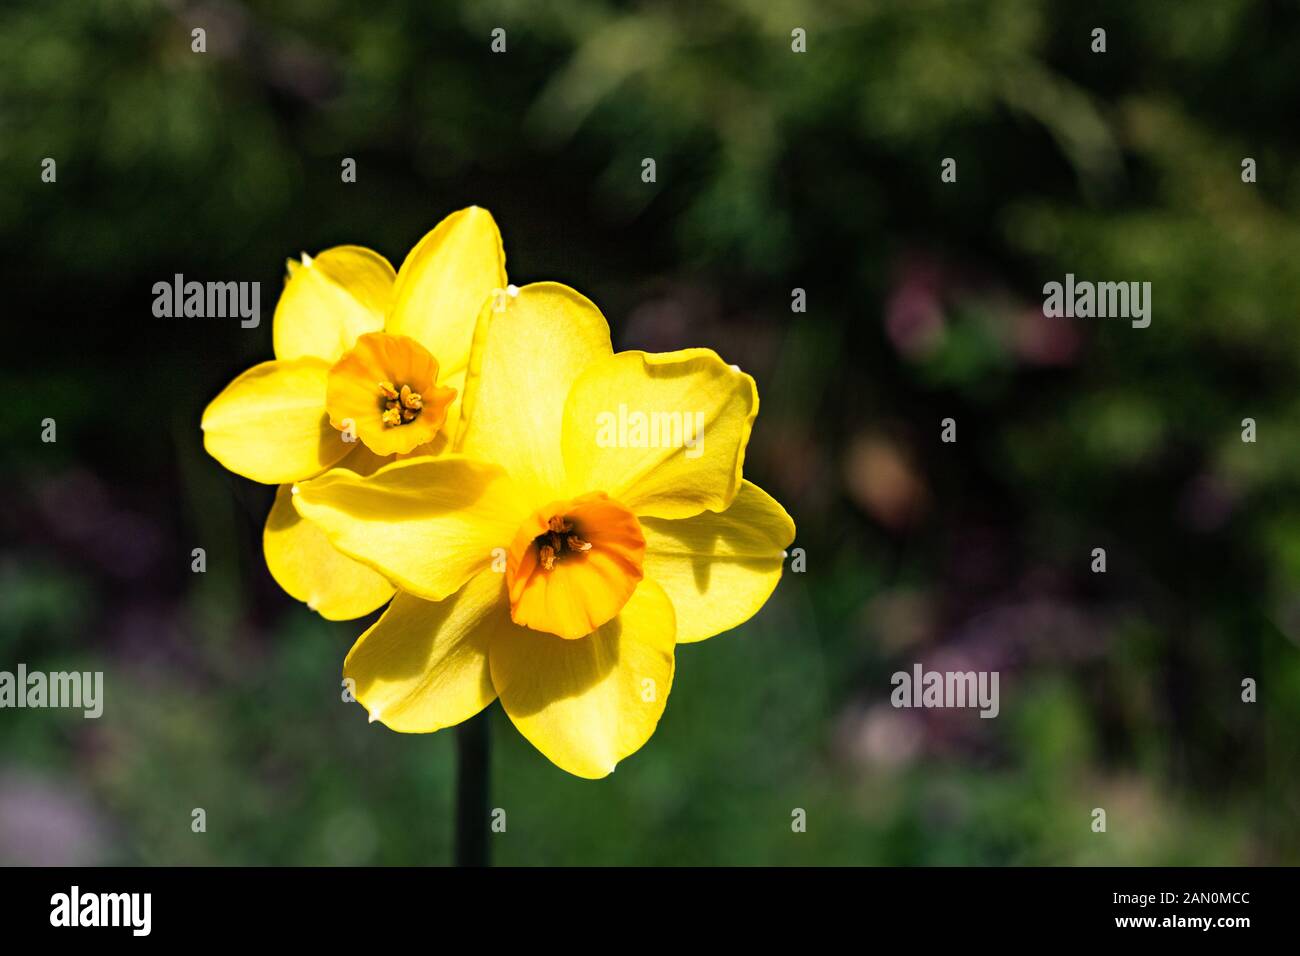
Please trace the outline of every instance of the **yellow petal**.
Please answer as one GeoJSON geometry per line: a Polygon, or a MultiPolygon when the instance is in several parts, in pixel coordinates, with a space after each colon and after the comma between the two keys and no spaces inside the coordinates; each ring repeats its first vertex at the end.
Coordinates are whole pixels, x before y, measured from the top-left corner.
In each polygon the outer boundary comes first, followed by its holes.
{"type": "Polygon", "coordinates": [[[359,335],[381,330],[392,299],[395,274],[387,260],[371,250],[356,246],[341,246],[326,250],[315,257],[305,255],[302,262],[288,260],[288,279],[276,307],[273,323],[273,343],[276,357],[282,361],[311,355],[333,363],[348,349],[359,335]]]}
{"type": "Polygon", "coordinates": [[[319,358],[303,358],[291,361],[264,362],[241,374],[206,407],[202,419],[205,449],[227,469],[258,482],[276,485],[314,476],[339,460],[356,446],[343,441],[341,433],[330,427],[325,405],[326,381],[330,365],[319,358]]]}
{"type": "Polygon", "coordinates": [[[642,517],[685,518],[707,510],[720,512],[730,505],[739,487],[745,450],[759,403],[753,379],[725,364],[713,351],[705,349],[692,349],[668,353],[623,352],[588,367],[573,384],[564,413],[563,446],[570,494],[601,489],[642,517]]]}
{"type": "Polygon", "coordinates": [[[675,631],[673,607],[661,588],[648,580],[642,582],[617,618],[583,639],[569,640],[516,626],[494,633],[489,651],[492,680],[506,712],[522,734],[557,766],[577,776],[595,779],[609,775],[619,761],[639,749],[653,733],[665,707],[673,679],[675,631]]]}
{"type": "Polygon", "coordinates": [[[645,518],[640,522],[646,542],[644,574],[664,588],[676,611],[678,644],[699,641],[735,627],[749,619],[763,606],[781,578],[785,550],[794,539],[795,525],[779,503],[756,485],[744,480],[730,508],[720,513],[706,511],[693,517],[676,520],[645,518]]]}
{"type": "MultiPolygon", "coordinates": [[[[517,295],[505,297],[503,311],[485,308],[485,323],[480,328],[466,386],[463,413],[469,420],[461,438],[461,449],[466,455],[501,464],[513,479],[531,493],[533,508],[558,498],[565,478],[560,442],[564,404],[572,381],[592,362],[612,354],[608,324],[598,309],[578,292],[557,283],[537,283],[520,288],[517,295]]],[[[600,488],[575,490],[575,495],[600,488]]]]}
{"type": "Polygon", "coordinates": [[[434,448],[422,446],[409,454],[438,454],[451,450],[451,440],[459,431],[462,417],[463,391],[465,387],[466,368],[452,374],[448,374],[440,369],[440,384],[452,390],[456,393],[446,412],[446,418],[439,435],[435,440],[436,444],[434,448]]]}
{"type": "Polygon", "coordinates": [[[291,485],[280,485],[264,528],[263,545],[268,569],[279,585],[289,594],[328,620],[347,620],[368,614],[392,598],[395,589],[389,581],[370,568],[337,551],[319,529],[299,516],[292,503],[291,485]]]}
{"type": "Polygon", "coordinates": [[[394,462],[366,478],[341,467],[300,485],[293,501],[300,514],[320,527],[335,547],[384,575],[401,589],[432,601],[440,601],[459,589],[469,577],[499,557],[501,569],[514,534],[528,512],[517,504],[518,496],[502,469],[457,456],[423,458],[394,462]]]}
{"type": "MultiPolygon", "coordinates": [[[[381,468],[395,460],[392,456],[378,456],[362,443],[358,441],[352,444],[353,450],[335,466],[365,476],[372,475],[381,468]]],[[[412,458],[419,452],[418,448],[412,455],[412,458]]]]}
{"type": "Polygon", "coordinates": [[[411,250],[397,274],[393,302],[385,328],[389,333],[413,337],[436,357],[448,376],[466,367],[476,321],[483,303],[496,291],[506,287],[505,261],[500,234],[490,212],[475,206],[448,215],[411,250]]]}
{"type": "Polygon", "coordinates": [[[344,676],[355,681],[355,696],[375,720],[398,732],[427,733],[462,722],[485,708],[496,696],[489,673],[488,650],[491,635],[510,625],[501,574],[488,570],[476,575],[452,596],[441,602],[429,602],[401,592],[380,619],[359,638],[345,659],[344,676]]]}

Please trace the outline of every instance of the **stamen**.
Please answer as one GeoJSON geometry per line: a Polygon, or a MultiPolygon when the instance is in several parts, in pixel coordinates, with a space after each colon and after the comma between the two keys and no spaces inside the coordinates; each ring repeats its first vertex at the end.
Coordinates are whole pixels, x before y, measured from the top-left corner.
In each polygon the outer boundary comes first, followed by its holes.
{"type": "Polygon", "coordinates": [[[421,394],[412,390],[409,385],[403,384],[399,388],[389,381],[383,381],[376,384],[382,397],[384,410],[380,416],[384,424],[390,427],[410,423],[418,417],[423,407],[423,399],[421,394]]]}
{"type": "Polygon", "coordinates": [[[556,561],[556,555],[555,548],[548,543],[540,546],[539,550],[540,562],[544,570],[549,571],[553,569],[556,561]]]}
{"type": "Polygon", "coordinates": [[[574,523],[568,518],[562,515],[554,515],[547,520],[548,530],[534,539],[534,543],[538,548],[539,561],[544,571],[551,571],[559,559],[570,553],[586,553],[592,549],[592,544],[574,533],[574,523]]]}

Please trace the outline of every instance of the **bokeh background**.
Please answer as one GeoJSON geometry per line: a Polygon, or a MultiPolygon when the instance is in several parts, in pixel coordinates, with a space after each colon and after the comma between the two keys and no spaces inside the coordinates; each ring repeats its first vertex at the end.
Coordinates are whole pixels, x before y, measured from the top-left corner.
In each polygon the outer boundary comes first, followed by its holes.
{"type": "Polygon", "coordinates": [[[618,348],[710,346],[757,377],[763,402],[745,470],[793,513],[807,561],[748,626],[680,652],[671,703],[652,742],[601,783],[558,772],[493,710],[493,802],[509,815],[491,850],[499,864],[1250,864],[1300,862],[1300,184],[1295,107],[1300,100],[1300,12],[1283,0],[885,2],[517,0],[354,4],[336,0],[19,0],[0,9],[0,266],[5,306],[4,401],[0,403],[0,668],[105,670],[107,707],[98,722],[69,711],[0,710],[0,860],[6,863],[419,864],[451,860],[454,737],[394,735],[339,698],[341,659],[365,622],[325,623],[280,592],[261,563],[260,530],[274,490],[229,475],[201,450],[200,410],[234,374],[271,356],[270,316],[288,257],[342,243],[368,244],[396,262],[446,212],[479,203],[499,220],[512,282],[557,279],[586,292],[609,316],[618,348]],[[891,709],[889,674],[916,664],[1001,671],[1001,715],[891,709]],[[152,317],[152,284],[175,274],[263,283],[263,323],[152,317]],[[1042,318],[1041,286],[1064,276],[1153,282],[1153,323],[1042,318]],[[958,183],[940,183],[941,158],[958,159],[958,183]],[[340,183],[342,158],[358,160],[358,183],[340,183]],[[207,549],[208,572],[190,573],[191,548],[207,549]],[[1241,703],[1242,678],[1259,681],[1259,702],[1241,703]],[[58,443],[40,442],[42,418],[57,419],[58,443]],[[958,442],[940,443],[942,418],[957,419],[958,442]],[[40,182],[42,158],[57,159],[57,184],[40,182]],[[792,28],[807,29],[808,53],[791,53],[792,28]],[[1258,183],[1242,184],[1242,157],[1258,161],[1258,183]],[[207,54],[189,50],[194,26],[207,29],[207,54]],[[1092,808],[1108,810],[1108,833],[1091,832],[1092,808]],[[489,51],[493,28],[507,29],[507,54],[489,51]],[[1106,574],[1089,571],[1094,546],[1108,551],[1106,574]],[[641,182],[641,158],[656,158],[657,183],[641,182]],[[193,807],[207,810],[207,833],[190,832],[193,807]],[[1258,442],[1241,442],[1242,418],[1257,420],[1258,442]],[[792,809],[807,810],[807,833],[791,833],[792,809]],[[1096,26],[1107,29],[1107,53],[1089,51],[1096,26]],[[791,312],[793,288],[807,290],[807,313],[791,312]]]}

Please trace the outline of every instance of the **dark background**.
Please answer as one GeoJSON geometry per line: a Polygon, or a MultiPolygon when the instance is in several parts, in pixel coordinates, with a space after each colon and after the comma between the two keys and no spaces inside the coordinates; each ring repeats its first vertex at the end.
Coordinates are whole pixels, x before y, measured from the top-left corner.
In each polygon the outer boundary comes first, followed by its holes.
{"type": "Polygon", "coordinates": [[[1300,320],[1300,179],[1296,153],[1300,14],[1289,2],[817,2],[616,3],[601,1],[406,3],[52,0],[8,3],[0,12],[0,268],[6,336],[0,424],[0,668],[105,670],[106,713],[0,710],[0,861],[11,863],[440,863],[450,860],[454,738],[393,735],[338,698],[342,657],[366,622],[326,623],[281,593],[263,566],[259,534],[273,491],[228,474],[201,450],[201,409],[238,372],[271,356],[271,316],[288,257],[342,243],[369,245],[395,262],[444,214],[471,203],[491,209],[503,232],[511,281],[559,280],[582,290],[606,312],[619,348],[711,347],[758,378],[762,404],[745,471],[791,511],[807,561],[748,626],[680,652],[671,703],[650,744],[602,783],[567,777],[521,739],[494,705],[493,799],[510,821],[491,844],[498,863],[1252,864],[1300,861],[1300,320]],[[914,665],[1001,671],[1001,715],[891,709],[889,675],[914,665]],[[1153,282],[1153,324],[1043,318],[1041,286],[1070,272],[1082,279],[1153,282]],[[263,321],[153,318],[153,283],[186,279],[261,281],[263,321]],[[958,183],[940,183],[942,158],[958,159],[958,183]],[[191,548],[207,549],[208,572],[190,573],[191,548]],[[1089,572],[1092,548],[1107,548],[1108,572],[1089,572]],[[1243,677],[1259,681],[1259,703],[1240,701],[1243,677]],[[507,29],[508,53],[490,52],[492,28],[507,29]],[[792,28],[808,30],[808,53],[791,53],[792,28]],[[358,182],[340,183],[342,158],[357,159],[358,182]],[[1092,808],[1108,810],[1108,833],[1090,831],[1092,808]],[[791,809],[807,810],[808,833],[791,833],[791,809]],[[57,159],[57,183],[40,182],[42,158],[57,159]],[[939,442],[944,417],[957,419],[957,443],[939,442]],[[1240,181],[1245,156],[1258,160],[1258,183],[1240,181]],[[641,182],[641,158],[656,158],[657,183],[641,182]],[[207,53],[190,52],[194,26],[207,29],[207,53]],[[40,442],[43,418],[57,420],[57,444],[40,442]],[[190,832],[193,807],[207,810],[207,833],[190,832]],[[807,290],[807,313],[790,312],[794,287],[807,290]],[[1257,420],[1258,442],[1240,441],[1244,417],[1257,420]],[[1097,26],[1107,29],[1107,53],[1089,50],[1097,26]]]}

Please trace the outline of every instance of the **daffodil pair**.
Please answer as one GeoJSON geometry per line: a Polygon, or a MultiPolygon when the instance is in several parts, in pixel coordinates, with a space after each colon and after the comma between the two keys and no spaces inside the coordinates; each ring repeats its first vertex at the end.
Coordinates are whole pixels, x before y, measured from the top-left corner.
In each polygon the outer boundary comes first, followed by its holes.
{"type": "MultiPolygon", "coordinates": [[[[652,736],[673,683],[676,644],[699,641],[743,623],[765,603],[779,579],[794,526],[778,502],[741,476],[745,450],[759,404],[754,381],[707,350],[613,353],[607,321],[590,301],[565,286],[544,282],[501,294],[505,275],[480,300],[470,346],[449,387],[432,380],[404,381],[398,363],[380,361],[362,333],[326,375],[346,375],[351,405],[327,409],[330,426],[342,433],[344,410],[374,458],[294,481],[291,497],[297,520],[349,565],[367,569],[398,592],[390,607],[350,650],[343,669],[371,717],[400,732],[430,732],[464,721],[497,699],[520,732],[558,766],[581,777],[602,778],[652,736]],[[416,445],[416,456],[380,465],[368,435],[387,436],[406,428],[403,397],[418,392],[421,417],[437,405],[449,409],[433,445],[416,445]]],[[[304,590],[332,593],[333,558],[313,576],[303,567],[304,590]]]]}

